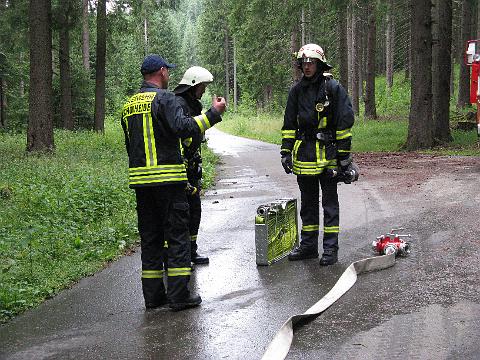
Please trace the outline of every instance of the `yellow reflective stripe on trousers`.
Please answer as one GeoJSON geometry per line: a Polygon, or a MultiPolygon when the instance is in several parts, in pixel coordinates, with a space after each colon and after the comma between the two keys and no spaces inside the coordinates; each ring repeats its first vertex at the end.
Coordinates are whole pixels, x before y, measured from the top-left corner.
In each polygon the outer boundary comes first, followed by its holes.
{"type": "Polygon", "coordinates": [[[195,116],[194,119],[202,132],[204,132],[211,127],[208,118],[205,113],[202,113],[202,114],[195,116]]]}
{"type": "Polygon", "coordinates": [[[190,237],[191,241],[196,241],[197,239],[197,235],[191,235],[190,237]]]}
{"type": "Polygon", "coordinates": [[[295,138],[296,130],[282,130],[282,138],[287,139],[293,139],[295,138]]]}
{"type": "Polygon", "coordinates": [[[346,128],[348,129],[340,130],[336,131],[336,140],[346,139],[347,138],[352,136],[351,129],[352,128],[346,128]]]}
{"type": "Polygon", "coordinates": [[[339,226],[325,226],[324,229],[324,233],[339,233],[339,226]]]}
{"type": "Polygon", "coordinates": [[[319,226],[318,224],[316,225],[302,225],[302,227],[301,231],[308,232],[317,231],[319,230],[319,226]]]}
{"type": "Polygon", "coordinates": [[[191,275],[191,267],[179,268],[173,268],[169,267],[168,270],[168,275],[169,277],[178,276],[187,276],[191,275]]]}
{"type": "Polygon", "coordinates": [[[142,270],[142,278],[147,278],[151,279],[158,278],[162,278],[163,276],[164,270],[142,270]]]}

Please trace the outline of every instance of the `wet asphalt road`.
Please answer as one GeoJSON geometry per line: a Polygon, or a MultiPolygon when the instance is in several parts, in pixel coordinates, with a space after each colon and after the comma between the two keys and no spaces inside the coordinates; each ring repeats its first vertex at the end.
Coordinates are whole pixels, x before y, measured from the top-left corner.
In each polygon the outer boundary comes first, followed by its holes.
{"type": "Polygon", "coordinates": [[[371,173],[353,185],[340,185],[341,223],[339,264],[322,269],[316,260],[291,263],[283,260],[269,267],[257,267],[255,263],[254,217],[256,208],[277,198],[299,197],[295,176],[286,176],[279,164],[279,146],[229,136],[212,129],[208,132],[209,144],[222,158],[217,185],[203,197],[203,217],[198,241],[201,252],[210,255],[210,266],[196,266],[192,286],[204,298],[201,307],[177,313],[164,309],[145,311],[141,294],[139,253],[124,257],[96,275],[85,279],[39,307],[20,316],[0,328],[0,359],[258,359],[278,329],[291,315],[303,312],[325,295],[350,263],[372,255],[370,244],[375,237],[401,224],[412,236],[413,250],[408,258],[399,258],[393,268],[360,276],[353,288],[317,319],[297,330],[287,359],[480,359],[480,231],[478,227],[480,216],[480,194],[479,190],[480,160],[476,158],[461,174],[444,171],[414,189],[393,188],[389,191],[379,185],[383,180],[371,173]]]}

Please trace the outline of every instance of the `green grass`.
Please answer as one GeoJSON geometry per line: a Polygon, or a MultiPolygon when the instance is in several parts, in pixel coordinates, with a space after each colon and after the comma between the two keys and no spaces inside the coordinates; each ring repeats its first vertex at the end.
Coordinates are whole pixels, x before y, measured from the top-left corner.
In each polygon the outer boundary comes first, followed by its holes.
{"type": "MultiPolygon", "coordinates": [[[[406,80],[403,73],[395,74],[393,88],[387,92],[385,77],[377,77],[376,84],[376,100],[378,120],[368,120],[363,117],[364,110],[363,101],[360,106],[360,115],[356,117],[355,125],[352,130],[353,135],[352,148],[353,152],[389,152],[400,151],[406,141],[408,129],[408,120],[410,108],[410,82],[406,80]]],[[[221,130],[239,136],[260,140],[276,144],[281,144],[281,128],[283,124],[283,114],[279,113],[253,112],[249,113],[243,110],[236,113],[227,113],[221,123],[216,126],[221,130]]],[[[451,143],[421,152],[443,155],[469,155],[480,156],[479,140],[476,135],[476,131],[462,131],[454,129],[457,120],[463,120],[467,111],[474,111],[473,108],[459,111],[455,110],[455,97],[451,101],[450,111],[453,141],[451,143]]]]}
{"type": "MultiPolygon", "coordinates": [[[[84,277],[97,271],[110,261],[124,253],[138,243],[134,193],[128,186],[127,160],[122,131],[118,123],[107,122],[105,135],[87,131],[73,132],[59,130],[55,132],[56,154],[30,155],[25,154],[25,135],[0,134],[0,172],[2,176],[0,180],[0,321],[5,321],[28,308],[33,307],[84,277]]],[[[213,182],[215,155],[204,149],[205,187],[213,182]]]]}
{"type": "Polygon", "coordinates": [[[226,113],[222,122],[215,126],[225,132],[239,136],[249,138],[265,141],[266,142],[280,144],[281,142],[281,134],[280,130],[283,122],[283,115],[279,114],[259,113],[250,115],[242,113],[226,113]]]}

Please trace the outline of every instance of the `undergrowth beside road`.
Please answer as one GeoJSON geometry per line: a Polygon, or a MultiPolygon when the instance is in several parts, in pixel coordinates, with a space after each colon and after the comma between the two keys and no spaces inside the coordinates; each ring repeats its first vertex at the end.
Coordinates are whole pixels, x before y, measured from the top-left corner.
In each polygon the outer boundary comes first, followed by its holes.
{"type": "MultiPolygon", "coordinates": [[[[386,83],[384,75],[376,78],[376,90],[377,120],[368,120],[364,118],[364,107],[362,102],[360,108],[360,116],[356,117],[355,125],[352,130],[353,135],[352,148],[353,152],[384,152],[399,151],[406,141],[408,129],[408,122],[410,103],[410,84],[403,73],[396,73],[394,79],[394,86],[389,93],[386,89],[386,83]]],[[[236,113],[227,112],[222,122],[217,125],[219,129],[228,133],[239,136],[246,137],[276,144],[281,144],[281,128],[283,124],[283,113],[271,113],[251,110],[253,106],[240,106],[236,113]]],[[[423,152],[444,155],[473,155],[480,156],[480,148],[476,133],[476,129],[471,131],[455,130],[455,119],[463,119],[467,111],[476,111],[473,107],[459,112],[455,110],[456,97],[451,98],[450,111],[453,141],[448,144],[423,152]]]]}
{"type": "MultiPolygon", "coordinates": [[[[352,142],[352,148],[353,152],[395,152],[400,150],[406,139],[408,126],[408,120],[369,120],[365,121],[361,120],[357,120],[352,130],[353,137],[352,142]]],[[[234,135],[255,139],[276,144],[281,144],[281,128],[283,124],[283,116],[280,114],[261,114],[247,115],[239,113],[235,114],[230,113],[225,118],[217,127],[221,130],[234,135]]],[[[473,155],[480,156],[480,147],[477,140],[476,131],[471,131],[467,132],[458,130],[452,130],[453,142],[443,146],[422,152],[447,155],[473,155]]]]}
{"type": "MultiPolygon", "coordinates": [[[[25,135],[0,134],[0,255],[0,323],[29,308],[33,307],[84,277],[92,274],[136,245],[138,241],[135,206],[134,191],[128,188],[127,161],[122,130],[118,122],[107,122],[104,135],[89,131],[75,132],[60,130],[55,131],[56,150],[54,154],[32,155],[25,154],[25,135]]],[[[214,178],[214,163],[216,158],[210,151],[203,149],[205,185],[209,186],[214,178]]]]}

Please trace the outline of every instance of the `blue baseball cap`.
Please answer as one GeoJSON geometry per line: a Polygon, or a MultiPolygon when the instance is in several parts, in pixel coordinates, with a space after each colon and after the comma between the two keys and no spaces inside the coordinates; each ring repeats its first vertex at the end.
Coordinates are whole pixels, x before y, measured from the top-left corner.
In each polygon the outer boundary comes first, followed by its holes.
{"type": "Polygon", "coordinates": [[[159,70],[159,69],[163,67],[170,68],[174,68],[177,66],[174,64],[170,64],[165,61],[162,57],[156,54],[151,54],[146,56],[143,62],[141,67],[141,71],[142,75],[153,73],[159,70]]]}

